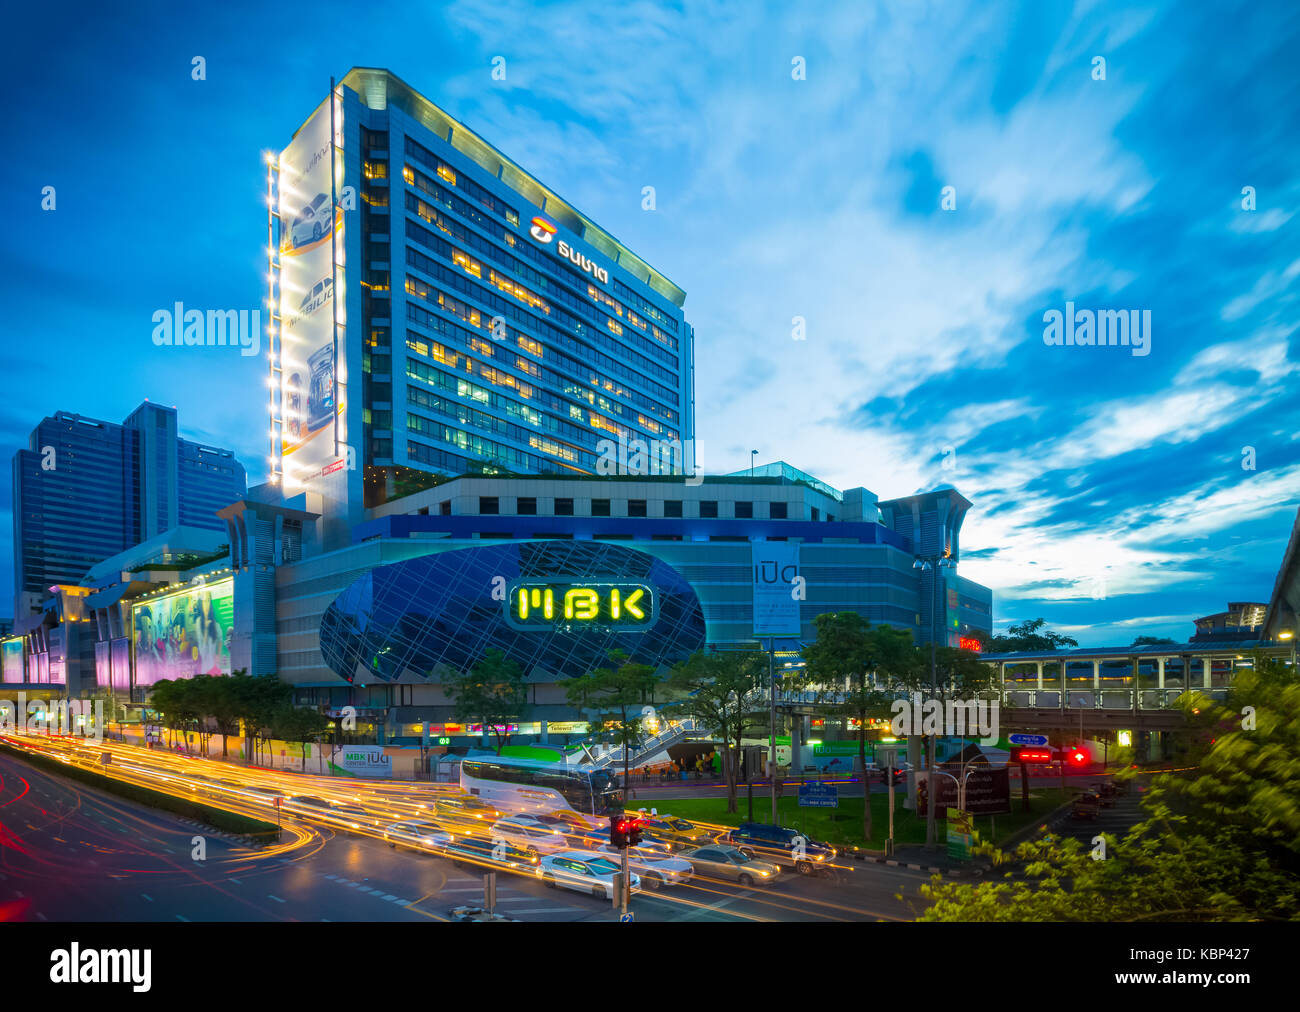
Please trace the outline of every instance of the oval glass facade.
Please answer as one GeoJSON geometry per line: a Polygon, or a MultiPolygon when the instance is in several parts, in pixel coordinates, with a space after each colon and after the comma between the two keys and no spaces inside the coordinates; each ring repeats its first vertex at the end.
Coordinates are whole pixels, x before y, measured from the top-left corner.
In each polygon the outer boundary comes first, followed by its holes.
{"type": "Polygon", "coordinates": [[[690,584],[671,566],[642,552],[603,541],[511,541],[446,551],[376,568],[356,580],[337,597],[321,618],[320,645],[326,665],[347,681],[393,682],[407,671],[428,679],[440,663],[459,673],[471,669],[488,648],[497,647],[529,673],[539,667],[559,678],[579,676],[605,664],[610,649],[622,649],[631,660],[656,666],[675,664],[705,646],[705,621],[700,603],[690,584]],[[563,622],[563,595],[556,600],[557,620],[551,628],[520,628],[511,624],[506,590],[521,585],[562,585],[643,584],[653,591],[655,619],[645,626],[596,622],[563,622]]]}

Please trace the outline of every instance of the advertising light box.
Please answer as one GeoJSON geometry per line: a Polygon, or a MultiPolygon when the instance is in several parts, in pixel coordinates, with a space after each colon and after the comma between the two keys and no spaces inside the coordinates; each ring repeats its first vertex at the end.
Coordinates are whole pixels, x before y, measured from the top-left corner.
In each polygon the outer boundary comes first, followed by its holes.
{"type": "Polygon", "coordinates": [[[230,642],[233,620],[233,580],[227,579],[135,603],[131,609],[135,654],[135,686],[151,686],[160,680],[189,678],[199,674],[218,675],[231,673],[230,642]]]}
{"type": "Polygon", "coordinates": [[[331,141],[331,103],[327,100],[311,117],[280,156],[279,206],[280,222],[280,333],[281,457],[285,476],[290,485],[304,485],[336,469],[344,433],[335,430],[343,409],[335,343],[335,316],[341,316],[342,269],[335,266],[335,248],[343,245],[343,213],[335,204],[332,174],[336,148],[331,141]]]}

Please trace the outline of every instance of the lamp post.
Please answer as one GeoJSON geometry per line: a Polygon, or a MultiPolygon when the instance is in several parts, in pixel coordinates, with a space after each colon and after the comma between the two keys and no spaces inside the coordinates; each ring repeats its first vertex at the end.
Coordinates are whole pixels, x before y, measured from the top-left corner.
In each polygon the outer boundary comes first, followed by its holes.
{"type": "Polygon", "coordinates": [[[755,476],[754,472],[755,458],[758,452],[757,450],[751,450],[751,479],[755,476]]]}
{"type": "MultiPolygon", "coordinates": [[[[945,549],[943,553],[932,555],[916,555],[913,570],[932,572],[932,596],[930,650],[931,658],[931,699],[936,698],[938,693],[937,678],[937,660],[936,656],[939,600],[938,594],[940,571],[954,566],[949,550],[945,549]]],[[[933,776],[936,770],[936,736],[932,734],[928,738],[927,765],[929,773],[927,789],[926,848],[933,851],[937,846],[935,787],[933,776]]]]}

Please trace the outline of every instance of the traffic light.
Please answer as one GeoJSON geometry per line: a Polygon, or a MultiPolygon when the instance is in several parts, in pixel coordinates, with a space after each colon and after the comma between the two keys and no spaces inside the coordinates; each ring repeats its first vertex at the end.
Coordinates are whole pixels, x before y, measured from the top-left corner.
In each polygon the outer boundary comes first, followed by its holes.
{"type": "Polygon", "coordinates": [[[640,819],[632,819],[628,828],[628,847],[634,847],[639,846],[643,839],[644,826],[640,819]]]}
{"type": "Polygon", "coordinates": [[[1070,765],[1077,766],[1083,766],[1088,764],[1090,757],[1086,749],[1080,746],[1076,746],[1066,750],[1066,760],[1070,765]]]}
{"type": "Polygon", "coordinates": [[[626,849],[630,844],[631,829],[635,821],[624,815],[610,815],[610,844],[617,849],[626,849]]]}
{"type": "Polygon", "coordinates": [[[1018,763],[1031,764],[1045,764],[1056,760],[1052,749],[1044,747],[1031,747],[1023,746],[1012,749],[1011,761],[1018,763]]]}

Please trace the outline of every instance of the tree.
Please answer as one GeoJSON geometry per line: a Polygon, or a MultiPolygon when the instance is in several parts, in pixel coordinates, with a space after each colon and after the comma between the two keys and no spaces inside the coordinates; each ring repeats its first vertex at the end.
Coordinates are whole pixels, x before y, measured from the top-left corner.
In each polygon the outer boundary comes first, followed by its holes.
{"type": "Polygon", "coordinates": [[[850,686],[840,703],[827,706],[827,713],[857,718],[859,767],[863,772],[864,787],[863,840],[869,843],[873,832],[869,779],[866,775],[866,726],[868,717],[887,712],[895,681],[916,669],[916,654],[910,633],[887,626],[872,628],[868,620],[856,612],[820,613],[815,619],[817,642],[804,647],[805,676],[809,682],[825,685],[848,682],[850,686]]]}
{"type": "Polygon", "coordinates": [[[630,753],[642,722],[641,709],[653,696],[654,689],[658,682],[653,668],[648,665],[630,662],[622,651],[614,650],[608,654],[611,667],[599,668],[573,679],[566,688],[566,695],[570,705],[586,708],[597,707],[601,712],[597,722],[614,722],[617,741],[623,746],[624,798],[628,797],[630,753]],[[630,716],[634,708],[637,716],[630,716]]]}
{"type": "Polygon", "coordinates": [[[527,706],[527,691],[523,672],[519,664],[505,655],[499,648],[489,648],[469,672],[454,676],[445,688],[453,703],[457,721],[480,723],[485,731],[490,728],[496,740],[498,755],[509,738],[508,724],[519,721],[527,706]]]}
{"type": "Polygon", "coordinates": [[[239,709],[231,684],[231,678],[245,674],[247,669],[238,669],[233,676],[218,676],[198,675],[189,680],[194,697],[194,706],[200,714],[211,720],[222,740],[222,759],[228,758],[228,737],[239,733],[239,709]]]}
{"type": "Polygon", "coordinates": [[[269,726],[273,736],[287,742],[296,742],[303,746],[304,772],[306,768],[306,754],[305,745],[309,742],[315,740],[329,728],[330,719],[316,709],[305,707],[298,707],[285,703],[270,715],[269,726]]]}
{"type": "Polygon", "coordinates": [[[1003,880],[923,886],[922,893],[933,901],[921,920],[1195,921],[1300,919],[1300,782],[1296,757],[1300,752],[1300,684],[1293,669],[1256,653],[1253,669],[1240,669],[1223,704],[1191,691],[1178,700],[1203,742],[1195,775],[1165,774],[1155,777],[1141,804],[1149,816],[1120,841],[1107,834],[1105,858],[1097,861],[1074,841],[1048,837],[1021,845],[1012,856],[987,846],[978,849],[1012,871],[1003,880]]]}
{"type": "Polygon", "coordinates": [[[250,676],[242,669],[225,679],[227,691],[231,697],[231,708],[243,726],[246,739],[246,761],[252,763],[259,736],[265,737],[264,732],[274,713],[291,699],[293,688],[273,675],[250,676]]]}
{"type": "Polygon", "coordinates": [[[723,741],[723,763],[728,792],[727,812],[737,811],[737,787],[738,757],[745,730],[757,723],[764,705],[760,693],[768,675],[768,658],[764,652],[752,650],[736,651],[698,652],[674,668],[667,684],[671,690],[684,696],[681,705],[683,712],[696,717],[723,741]]]}
{"type": "Polygon", "coordinates": [[[984,652],[1000,653],[1049,651],[1078,646],[1078,642],[1074,638],[1045,629],[1046,620],[1041,617],[1009,626],[1006,635],[993,635],[977,634],[984,647],[984,652]]]}
{"type": "Polygon", "coordinates": [[[198,695],[191,680],[187,679],[170,680],[164,679],[156,683],[151,690],[150,706],[158,711],[169,730],[185,733],[198,726],[202,715],[198,695]]]}
{"type": "Polygon", "coordinates": [[[1130,646],[1137,647],[1152,645],[1163,645],[1168,644],[1173,645],[1177,642],[1166,637],[1144,636],[1137,636],[1130,646]]]}

